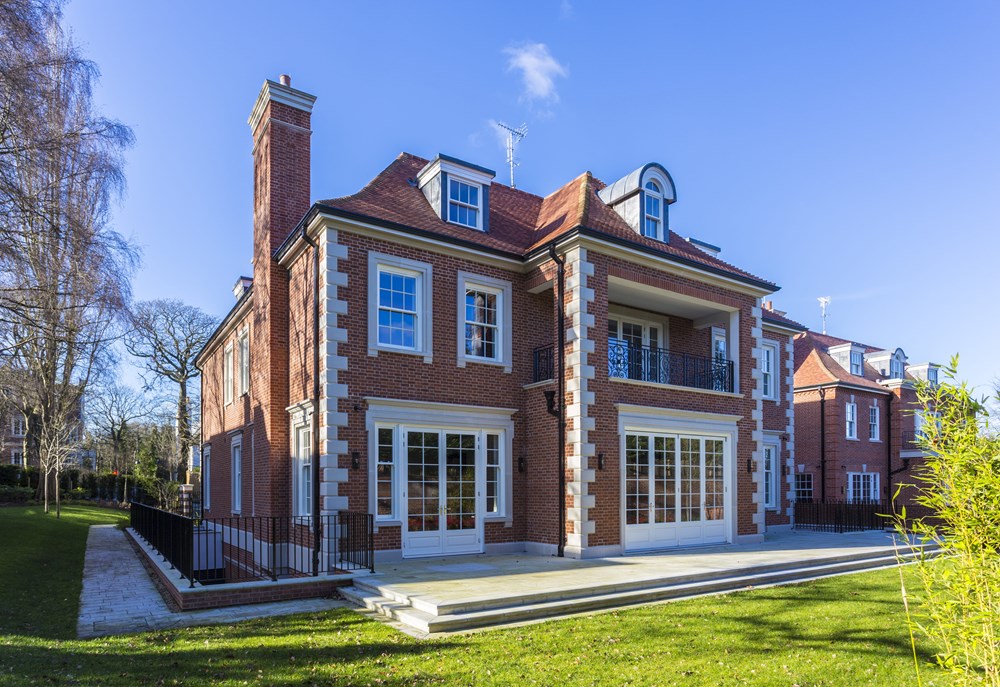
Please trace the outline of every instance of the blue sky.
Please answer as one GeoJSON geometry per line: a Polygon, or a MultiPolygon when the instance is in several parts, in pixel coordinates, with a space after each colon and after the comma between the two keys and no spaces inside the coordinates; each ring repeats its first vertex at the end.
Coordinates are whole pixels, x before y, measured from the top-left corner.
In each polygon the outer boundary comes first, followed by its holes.
{"type": "Polygon", "coordinates": [[[135,282],[136,298],[179,298],[220,317],[231,307],[234,279],[250,269],[252,167],[247,118],[263,79],[291,73],[294,86],[318,95],[313,117],[312,196],[320,199],[353,193],[403,150],[427,157],[442,151],[497,170],[505,178],[504,155],[490,120],[529,125],[520,151],[519,188],[545,195],[587,169],[609,183],[649,160],[663,163],[677,184],[678,202],[670,209],[673,230],[722,246],[725,259],[781,285],[775,305],[810,327],[820,328],[818,296],[830,296],[829,333],[884,347],[902,346],[913,364],[962,353],[961,376],[985,388],[1000,371],[993,349],[998,327],[989,310],[1000,240],[995,229],[1000,212],[1000,4],[983,2],[717,2],[610,4],[605,2],[463,3],[142,2],[71,0],[65,22],[103,75],[95,96],[102,110],[132,126],[139,142],[128,154],[128,194],[116,215],[116,226],[142,246],[145,260],[135,282]]]}

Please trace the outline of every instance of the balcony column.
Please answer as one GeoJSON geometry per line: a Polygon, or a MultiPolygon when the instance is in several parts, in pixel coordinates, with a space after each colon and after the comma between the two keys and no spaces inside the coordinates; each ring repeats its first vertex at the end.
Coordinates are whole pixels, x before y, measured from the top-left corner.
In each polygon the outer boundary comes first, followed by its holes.
{"type": "Polygon", "coordinates": [[[764,455],[763,438],[763,404],[762,373],[760,367],[762,355],[762,309],[759,298],[751,311],[752,320],[751,337],[752,344],[751,355],[752,362],[751,375],[751,398],[755,404],[750,417],[754,427],[751,438],[753,451],[752,458],[755,468],[752,474],[752,502],[756,508],[751,520],[756,526],[756,535],[762,537],[765,531],[764,455]]]}
{"type": "Polygon", "coordinates": [[[594,401],[594,393],[588,389],[589,381],[595,377],[595,369],[588,359],[595,347],[589,331],[594,325],[594,315],[587,310],[594,299],[594,290],[587,285],[588,279],[594,275],[594,265],[588,261],[585,248],[575,247],[565,254],[567,272],[565,313],[568,323],[566,334],[566,391],[572,397],[566,407],[567,454],[566,459],[567,481],[567,494],[572,500],[572,506],[567,508],[567,538],[564,552],[567,557],[581,558],[586,555],[588,534],[595,532],[595,523],[589,518],[589,509],[595,505],[595,496],[588,494],[588,485],[596,479],[595,471],[589,465],[589,458],[595,454],[595,445],[589,441],[589,432],[595,428],[595,419],[589,416],[589,410],[594,401]]]}

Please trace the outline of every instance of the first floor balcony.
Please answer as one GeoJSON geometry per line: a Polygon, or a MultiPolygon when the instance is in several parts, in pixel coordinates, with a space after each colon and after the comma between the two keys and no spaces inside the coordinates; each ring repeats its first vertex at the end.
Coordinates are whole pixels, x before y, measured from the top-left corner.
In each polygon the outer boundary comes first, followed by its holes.
{"type": "Polygon", "coordinates": [[[707,357],[672,351],[654,346],[646,346],[631,341],[611,338],[608,343],[608,377],[732,393],[734,389],[734,362],[721,357],[707,357]]]}

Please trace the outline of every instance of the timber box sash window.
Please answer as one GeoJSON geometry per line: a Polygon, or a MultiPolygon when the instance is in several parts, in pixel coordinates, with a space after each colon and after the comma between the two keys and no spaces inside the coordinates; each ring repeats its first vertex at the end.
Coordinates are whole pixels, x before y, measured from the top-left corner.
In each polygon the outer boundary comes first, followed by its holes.
{"type": "Polygon", "coordinates": [[[850,371],[852,375],[863,376],[863,353],[859,351],[851,351],[850,356],[850,371]]]}
{"type": "Polygon", "coordinates": [[[482,229],[481,185],[450,176],[448,176],[448,197],[447,216],[450,223],[478,230],[482,229]]]}
{"type": "Polygon", "coordinates": [[[762,395],[764,399],[773,400],[777,400],[778,396],[777,391],[776,376],[774,372],[777,359],[777,345],[769,343],[763,343],[761,350],[761,377],[762,395]]]}
{"type": "Polygon", "coordinates": [[[777,475],[776,471],[778,460],[778,446],[770,444],[764,444],[764,501],[766,509],[778,509],[778,492],[777,475]]]}
{"type": "Polygon", "coordinates": [[[857,404],[853,401],[845,404],[845,430],[847,439],[857,439],[857,404]]]}
{"type": "Polygon", "coordinates": [[[880,441],[880,408],[877,406],[871,406],[869,409],[869,440],[874,441],[880,441]]]}
{"type": "Polygon", "coordinates": [[[313,495],[312,480],[312,446],[311,419],[307,415],[305,423],[297,426],[294,431],[293,460],[293,514],[299,516],[310,516],[312,512],[312,499],[313,495]]]}
{"type": "Polygon", "coordinates": [[[248,331],[243,330],[240,335],[238,340],[239,348],[239,394],[242,395],[249,393],[249,388],[250,384],[249,379],[249,356],[250,356],[248,331]]]}
{"type": "Polygon", "coordinates": [[[242,476],[242,436],[238,435],[232,438],[231,451],[231,482],[232,492],[231,496],[232,512],[238,514],[242,512],[242,493],[243,489],[242,476]]]}
{"type": "Polygon", "coordinates": [[[813,499],[813,477],[812,473],[796,473],[794,486],[795,490],[795,500],[799,502],[811,503],[813,499]]]}
{"type": "Polygon", "coordinates": [[[205,445],[202,450],[202,464],[201,468],[202,492],[202,506],[205,511],[209,510],[211,506],[211,449],[210,445],[205,445]]]}
{"type": "Polygon", "coordinates": [[[508,373],[512,368],[512,290],[510,282],[460,271],[458,275],[457,311],[458,331],[458,366],[463,367],[469,362],[475,362],[502,365],[508,373]]]}
{"type": "Polygon", "coordinates": [[[24,437],[26,433],[25,422],[24,416],[19,413],[15,413],[12,417],[11,421],[12,423],[12,436],[17,437],[24,437]]]}
{"type": "Polygon", "coordinates": [[[643,236],[648,237],[663,241],[662,223],[663,193],[660,185],[654,180],[650,180],[645,185],[645,204],[644,211],[643,236]]]}
{"type": "Polygon", "coordinates": [[[369,252],[369,299],[368,306],[369,328],[369,355],[377,355],[379,351],[387,351],[423,355],[427,363],[432,360],[432,265],[399,257],[369,252]]]}
{"type": "Polygon", "coordinates": [[[229,405],[233,400],[233,360],[234,354],[232,344],[228,344],[224,349],[223,372],[223,388],[224,404],[229,405]]]}

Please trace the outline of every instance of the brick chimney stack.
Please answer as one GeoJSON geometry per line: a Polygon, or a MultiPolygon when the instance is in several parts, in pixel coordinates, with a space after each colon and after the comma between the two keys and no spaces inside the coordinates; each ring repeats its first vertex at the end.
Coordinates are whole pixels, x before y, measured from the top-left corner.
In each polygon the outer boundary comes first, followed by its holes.
{"type": "Polygon", "coordinates": [[[289,351],[288,272],[271,257],[310,209],[310,162],[311,112],[316,96],[291,88],[288,75],[282,75],[279,82],[265,80],[248,121],[252,135],[254,174],[253,314],[250,341],[250,409],[254,429],[242,442],[243,455],[252,456],[257,476],[248,514],[290,512],[288,477],[291,473],[286,408],[289,403],[289,351]]]}

